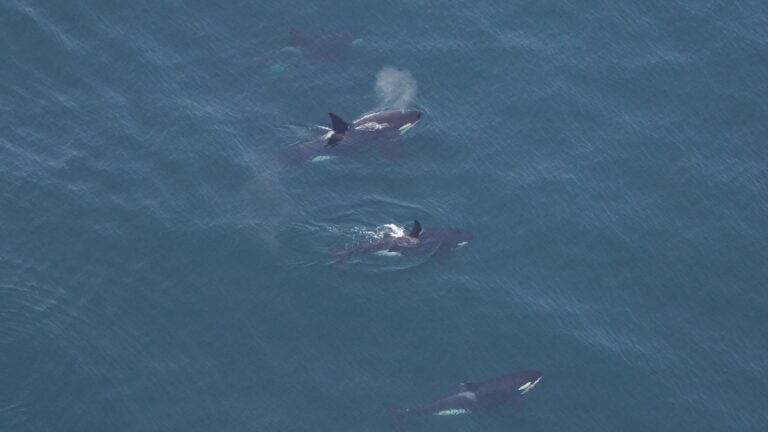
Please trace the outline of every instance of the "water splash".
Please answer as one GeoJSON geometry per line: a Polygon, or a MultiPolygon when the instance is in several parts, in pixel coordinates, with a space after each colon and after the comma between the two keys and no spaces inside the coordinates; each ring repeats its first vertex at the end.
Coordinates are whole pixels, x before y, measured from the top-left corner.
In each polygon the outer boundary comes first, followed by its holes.
{"type": "Polygon", "coordinates": [[[401,70],[388,66],[381,69],[377,74],[375,86],[375,90],[379,100],[379,107],[400,108],[406,107],[412,102],[416,95],[417,91],[417,82],[409,71],[405,70],[401,70]]]}
{"type": "Polygon", "coordinates": [[[386,237],[402,237],[406,235],[403,227],[393,224],[386,224],[372,229],[361,227],[356,227],[352,230],[355,236],[364,240],[370,241],[375,240],[380,240],[386,237]]]}
{"type": "Polygon", "coordinates": [[[393,224],[387,224],[382,227],[385,231],[384,231],[386,235],[393,237],[401,237],[405,236],[405,229],[401,226],[400,226],[393,224]]]}

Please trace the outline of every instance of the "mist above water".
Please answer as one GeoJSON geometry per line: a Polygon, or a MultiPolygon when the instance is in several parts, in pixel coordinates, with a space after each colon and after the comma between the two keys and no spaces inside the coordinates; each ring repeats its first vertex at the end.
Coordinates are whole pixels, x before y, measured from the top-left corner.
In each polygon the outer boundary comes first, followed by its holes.
{"type": "Polygon", "coordinates": [[[415,97],[417,92],[417,82],[409,71],[403,70],[388,66],[381,69],[377,74],[375,86],[375,90],[379,100],[379,107],[399,108],[403,108],[409,105],[415,97]]]}

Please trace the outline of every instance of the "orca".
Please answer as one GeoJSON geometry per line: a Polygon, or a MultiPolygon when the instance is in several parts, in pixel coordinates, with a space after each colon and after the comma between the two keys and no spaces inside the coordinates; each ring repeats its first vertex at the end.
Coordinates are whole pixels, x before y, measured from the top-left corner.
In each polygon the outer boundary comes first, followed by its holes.
{"type": "Polygon", "coordinates": [[[391,413],[396,420],[400,421],[407,417],[423,415],[447,416],[472,413],[480,409],[485,409],[499,406],[509,401],[522,401],[521,397],[539,383],[542,377],[542,373],[534,370],[526,370],[505,375],[480,382],[466,382],[461,384],[458,392],[434,401],[412,408],[390,408],[391,413]]]}
{"type": "Polygon", "coordinates": [[[354,51],[365,45],[365,38],[368,33],[365,29],[353,27],[321,27],[313,30],[290,28],[283,47],[274,51],[272,55],[265,58],[270,63],[265,63],[262,70],[278,76],[291,69],[304,67],[306,63],[316,66],[318,62],[331,62],[338,68],[338,62],[348,60],[354,51]]]}
{"type": "Polygon", "coordinates": [[[380,136],[395,132],[399,135],[411,128],[421,118],[422,112],[415,110],[400,109],[375,112],[364,115],[350,123],[346,122],[338,115],[332,112],[329,115],[331,119],[332,133],[325,135],[326,144],[330,145],[334,145],[338,143],[343,139],[352,140],[356,138],[369,139],[375,135],[380,136]]]}
{"type": "Polygon", "coordinates": [[[338,61],[352,53],[352,48],[364,45],[367,31],[361,28],[351,27],[322,27],[311,31],[292,28],[289,31],[288,46],[282,50],[287,51],[306,58],[315,60],[338,61]]]}
{"type": "Polygon", "coordinates": [[[441,261],[445,260],[451,252],[469,243],[473,238],[472,234],[461,229],[449,228],[432,228],[423,230],[419,221],[415,220],[407,234],[401,235],[386,234],[382,239],[369,243],[360,245],[347,250],[339,251],[333,251],[336,262],[342,262],[351,257],[370,253],[388,256],[405,256],[432,255],[441,261]]]}
{"type": "Polygon", "coordinates": [[[342,117],[330,111],[331,128],[324,134],[317,138],[294,147],[289,155],[288,161],[301,163],[306,162],[321,162],[343,155],[356,152],[376,145],[383,150],[389,150],[396,155],[398,149],[397,142],[400,136],[412,127],[421,119],[422,115],[421,111],[410,109],[396,109],[368,113],[350,122],[345,121],[342,117]]]}

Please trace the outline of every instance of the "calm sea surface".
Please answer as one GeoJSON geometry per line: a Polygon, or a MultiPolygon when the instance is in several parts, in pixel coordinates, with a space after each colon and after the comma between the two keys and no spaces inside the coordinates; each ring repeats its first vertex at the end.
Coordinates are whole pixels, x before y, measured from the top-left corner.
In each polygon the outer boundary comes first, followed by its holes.
{"type": "Polygon", "coordinates": [[[764,1],[382,1],[350,2],[58,1],[0,0],[0,431],[768,431],[768,7],[764,1]],[[374,150],[321,162],[285,164],[286,151],[324,132],[330,110],[349,120],[384,106],[417,108],[426,114],[402,139],[398,157],[374,150]],[[413,418],[398,424],[387,414],[387,406],[412,406],[455,391],[459,381],[483,379],[522,369],[539,369],[545,376],[523,404],[466,416],[413,418]],[[458,228],[471,232],[474,240],[448,257],[364,256],[335,264],[329,251],[376,241],[390,224],[405,225],[418,218],[425,229],[458,228]]]}

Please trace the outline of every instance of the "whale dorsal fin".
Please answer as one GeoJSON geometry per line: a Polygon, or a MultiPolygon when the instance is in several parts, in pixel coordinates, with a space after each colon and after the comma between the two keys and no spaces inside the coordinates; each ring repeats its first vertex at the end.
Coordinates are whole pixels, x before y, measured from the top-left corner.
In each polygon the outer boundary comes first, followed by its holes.
{"type": "Polygon", "coordinates": [[[414,220],[414,223],[408,235],[413,238],[418,238],[421,232],[421,226],[418,220],[414,220]]]}
{"type": "Polygon", "coordinates": [[[348,123],[336,114],[331,112],[329,115],[331,119],[333,131],[338,134],[342,134],[347,131],[349,127],[348,123]]]}
{"type": "Polygon", "coordinates": [[[461,388],[465,391],[473,391],[477,390],[478,386],[478,384],[471,382],[464,382],[462,383],[461,384],[461,388]]]}

